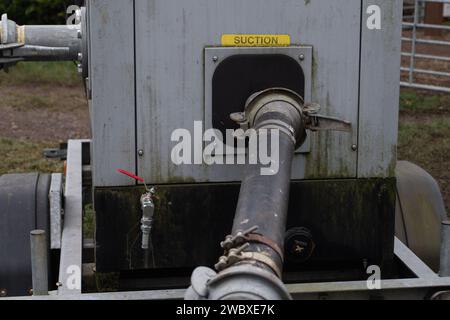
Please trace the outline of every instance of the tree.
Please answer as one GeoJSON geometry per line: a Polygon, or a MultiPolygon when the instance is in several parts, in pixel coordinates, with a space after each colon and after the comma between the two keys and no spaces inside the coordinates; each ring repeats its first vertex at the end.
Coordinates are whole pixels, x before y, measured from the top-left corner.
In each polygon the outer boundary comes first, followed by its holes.
{"type": "Polygon", "coordinates": [[[26,1],[20,0],[2,0],[0,3],[0,13],[8,13],[8,17],[12,20],[16,21],[19,25],[26,24],[64,24],[66,17],[66,8],[72,4],[80,4],[81,1],[67,0],[30,0],[26,1]]]}

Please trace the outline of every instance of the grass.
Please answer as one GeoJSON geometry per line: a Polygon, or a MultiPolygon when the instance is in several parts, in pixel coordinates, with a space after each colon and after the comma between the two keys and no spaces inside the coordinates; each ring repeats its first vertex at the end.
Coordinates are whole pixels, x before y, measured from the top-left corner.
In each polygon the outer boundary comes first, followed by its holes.
{"type": "Polygon", "coordinates": [[[24,111],[32,109],[52,109],[52,101],[47,97],[42,96],[38,96],[35,94],[31,94],[25,91],[26,90],[21,91],[13,90],[7,90],[4,97],[2,99],[2,104],[7,105],[5,106],[10,106],[17,110],[24,111]]]}
{"type": "Polygon", "coordinates": [[[63,168],[63,164],[59,161],[53,160],[48,160],[43,157],[43,149],[54,147],[54,145],[43,143],[34,143],[17,139],[0,138],[0,175],[10,173],[40,172],[43,173],[62,172],[63,168]]]}
{"type": "Polygon", "coordinates": [[[85,96],[81,95],[82,91],[77,87],[59,87],[61,86],[47,84],[38,86],[32,86],[27,84],[26,86],[8,85],[0,85],[0,89],[1,103],[3,107],[11,107],[15,110],[25,112],[23,111],[43,110],[60,113],[67,111],[78,110],[82,107],[86,107],[86,101],[85,96]]]}
{"type": "Polygon", "coordinates": [[[89,204],[84,207],[83,220],[83,237],[86,239],[94,239],[95,237],[95,212],[92,204],[89,204]]]}
{"type": "Polygon", "coordinates": [[[444,200],[446,210],[450,215],[450,118],[445,119],[436,119],[422,124],[406,123],[400,124],[399,137],[399,159],[409,161],[418,165],[423,168],[435,178],[439,184],[444,200]]]}
{"type": "Polygon", "coordinates": [[[73,62],[22,62],[10,68],[8,73],[0,72],[0,85],[38,85],[47,84],[63,86],[75,86],[80,84],[80,78],[75,65],[73,62]]]}
{"type": "Polygon", "coordinates": [[[406,89],[408,90],[402,90],[400,97],[400,110],[405,111],[415,111],[417,112],[434,110],[432,111],[450,111],[450,94],[438,94],[434,95],[424,94],[420,92],[412,90],[406,89]]]}
{"type": "Polygon", "coordinates": [[[450,213],[450,94],[433,94],[408,89],[404,89],[401,93],[400,101],[401,119],[399,126],[398,157],[401,160],[406,160],[414,163],[420,166],[430,173],[439,183],[443,194],[445,203],[448,213],[450,213]]]}
{"type": "Polygon", "coordinates": [[[422,165],[431,167],[440,166],[446,166],[441,168],[448,173],[450,166],[450,119],[438,118],[419,123],[400,123],[399,138],[399,157],[422,165]]]}

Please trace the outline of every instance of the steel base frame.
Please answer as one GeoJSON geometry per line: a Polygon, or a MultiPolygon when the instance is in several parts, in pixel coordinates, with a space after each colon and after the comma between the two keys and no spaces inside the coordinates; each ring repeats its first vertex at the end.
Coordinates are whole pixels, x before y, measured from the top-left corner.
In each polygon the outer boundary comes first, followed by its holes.
{"type": "MultiPolygon", "coordinates": [[[[5,298],[5,300],[183,300],[186,289],[144,291],[83,294],[81,290],[82,272],[82,254],[83,250],[82,235],[82,225],[83,199],[82,194],[83,144],[89,144],[90,140],[70,140],[68,148],[67,175],[65,189],[65,211],[62,231],[59,287],[57,291],[50,292],[48,296],[5,298]]],[[[354,300],[373,299],[398,300],[450,299],[450,277],[441,277],[433,271],[396,237],[395,242],[395,255],[404,266],[412,272],[416,278],[385,280],[380,281],[379,288],[370,290],[367,281],[293,284],[286,285],[295,300],[354,300]]]]}

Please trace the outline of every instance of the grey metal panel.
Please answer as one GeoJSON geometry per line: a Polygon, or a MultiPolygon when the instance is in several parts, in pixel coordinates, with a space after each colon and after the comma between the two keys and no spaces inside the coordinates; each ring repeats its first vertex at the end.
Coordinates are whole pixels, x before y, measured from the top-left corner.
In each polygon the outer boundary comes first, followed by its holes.
{"type": "Polygon", "coordinates": [[[144,156],[138,159],[139,174],[151,183],[225,181],[241,180],[239,170],[229,170],[230,166],[213,167],[199,166],[174,166],[170,158],[172,148],[175,144],[170,141],[172,132],[179,128],[193,129],[194,121],[202,121],[204,117],[204,47],[219,46],[222,34],[235,33],[258,34],[290,34],[294,45],[313,45],[313,71],[312,100],[322,105],[324,114],[350,120],[354,125],[353,134],[332,132],[312,135],[311,154],[301,158],[294,170],[301,178],[356,177],[357,154],[350,149],[357,141],[359,61],[361,0],[311,1],[285,0],[281,1],[269,0],[186,0],[181,2],[174,0],[136,0],[136,57],[137,71],[136,75],[137,91],[137,149],[144,149],[144,156]]]}
{"type": "Polygon", "coordinates": [[[395,177],[398,120],[399,91],[401,38],[402,0],[387,1],[381,0],[363,0],[363,20],[361,58],[361,79],[359,137],[358,177],[395,177]],[[366,21],[369,16],[366,12],[369,5],[377,5],[381,8],[382,30],[369,30],[366,26],[366,21]]]}
{"type": "Polygon", "coordinates": [[[61,244],[61,253],[59,273],[59,282],[61,285],[58,290],[58,295],[75,295],[81,293],[81,287],[77,288],[76,283],[81,284],[82,250],[82,215],[83,211],[82,204],[82,147],[83,141],[79,140],[69,140],[68,146],[67,169],[65,192],[65,210],[61,244]]]}
{"type": "Polygon", "coordinates": [[[136,162],[135,133],[135,89],[134,40],[134,1],[130,0],[89,0],[90,56],[90,81],[92,88],[92,97],[91,106],[93,129],[93,155],[93,182],[95,187],[130,185],[135,182],[116,173],[115,169],[120,168],[131,171],[135,171],[136,162]]]}

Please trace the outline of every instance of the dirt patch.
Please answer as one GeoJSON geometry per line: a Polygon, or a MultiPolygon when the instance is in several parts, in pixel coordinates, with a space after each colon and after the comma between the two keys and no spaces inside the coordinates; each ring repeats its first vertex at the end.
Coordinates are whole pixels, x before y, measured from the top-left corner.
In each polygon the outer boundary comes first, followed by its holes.
{"type": "Polygon", "coordinates": [[[64,142],[69,139],[90,138],[91,136],[89,124],[89,113],[86,99],[82,87],[28,86],[1,86],[0,89],[0,128],[1,136],[5,138],[18,138],[33,142],[64,142]]]}

